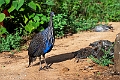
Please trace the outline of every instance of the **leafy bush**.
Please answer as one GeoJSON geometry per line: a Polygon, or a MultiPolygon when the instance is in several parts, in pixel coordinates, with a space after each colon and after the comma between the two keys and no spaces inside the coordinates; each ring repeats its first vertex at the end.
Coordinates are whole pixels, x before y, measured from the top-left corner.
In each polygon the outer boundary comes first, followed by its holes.
{"type": "Polygon", "coordinates": [[[18,33],[18,29],[14,35],[12,34],[7,34],[7,36],[5,37],[0,37],[0,52],[6,51],[10,51],[11,50],[20,48],[20,41],[22,40],[22,36],[21,38],[19,31],[18,33]]]}
{"type": "Polygon", "coordinates": [[[56,37],[60,37],[64,35],[64,28],[67,24],[67,19],[63,18],[67,15],[61,14],[59,14],[55,16],[53,20],[54,20],[54,26],[56,37]]]}
{"type": "MultiPolygon", "coordinates": [[[[116,21],[120,21],[120,10],[119,12],[120,4],[120,0],[40,0],[42,1],[36,0],[1,0],[0,3],[0,10],[1,12],[0,17],[1,15],[0,21],[2,21],[6,19],[7,17],[3,14],[2,10],[7,9],[10,14],[11,21],[13,21],[10,23],[18,24],[18,25],[14,27],[20,27],[24,28],[26,32],[31,33],[37,30],[37,31],[41,31],[46,23],[48,22],[49,18],[48,19],[49,13],[50,11],[54,11],[55,13],[60,15],[64,17],[59,17],[60,18],[63,20],[63,21],[62,21],[58,23],[61,25],[58,25],[55,23],[56,36],[62,36],[66,33],[73,32],[71,33],[75,33],[81,30],[88,30],[96,25],[96,23],[101,22],[116,21]],[[67,25],[63,25],[63,22],[65,20],[67,25]],[[61,31],[59,30],[59,28],[62,24],[61,31]],[[59,31],[61,32],[59,33],[58,33],[59,31]]],[[[58,17],[57,15],[57,20],[54,21],[58,21],[58,17]]],[[[6,22],[9,23],[11,22],[6,22]]]]}
{"type": "MultiPolygon", "coordinates": [[[[60,1],[62,0],[58,0],[55,2],[56,4],[55,8],[56,12],[65,14],[66,15],[68,16],[64,18],[68,19],[67,20],[67,31],[69,31],[75,33],[81,30],[88,30],[96,25],[96,23],[101,22],[116,21],[120,21],[120,10],[119,12],[120,3],[119,5],[120,1],[118,0],[68,0],[60,1]]],[[[64,32],[66,32],[65,30],[64,32]]]]}
{"type": "Polygon", "coordinates": [[[73,21],[71,25],[73,26],[70,28],[74,28],[71,30],[74,30],[74,34],[75,33],[79,31],[84,31],[88,30],[92,28],[96,25],[98,21],[94,19],[86,19],[88,20],[82,19],[75,19],[77,20],[73,21]]]}
{"type": "Polygon", "coordinates": [[[49,0],[41,2],[37,0],[1,0],[0,7],[1,7],[0,12],[3,12],[0,14],[1,18],[0,21],[1,23],[4,19],[4,22],[6,18],[8,22],[9,21],[10,22],[5,23],[8,27],[12,27],[14,25],[10,26],[9,25],[9,24],[13,24],[16,26],[14,26],[15,28],[22,27],[29,33],[33,32],[36,29],[38,29],[38,27],[46,22],[48,22],[49,18],[45,16],[48,16],[43,14],[45,13],[40,13],[43,12],[41,8],[43,6],[41,6],[42,4],[47,5],[52,5],[51,1],[49,2],[48,2],[49,0]],[[6,12],[3,11],[5,10],[9,12],[7,13],[11,15],[9,16],[11,20],[7,19],[6,12]]]}

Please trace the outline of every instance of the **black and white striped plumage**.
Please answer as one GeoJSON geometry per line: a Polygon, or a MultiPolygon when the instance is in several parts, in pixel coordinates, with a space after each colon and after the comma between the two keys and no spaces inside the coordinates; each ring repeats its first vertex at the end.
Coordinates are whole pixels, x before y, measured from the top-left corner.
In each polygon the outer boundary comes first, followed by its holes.
{"type": "Polygon", "coordinates": [[[31,64],[31,61],[32,63],[35,59],[36,61],[36,57],[39,57],[40,63],[40,70],[44,68],[42,68],[41,59],[41,55],[42,55],[46,64],[47,65],[44,67],[48,67],[47,63],[46,63],[45,56],[46,53],[50,52],[53,47],[55,41],[54,30],[52,19],[52,18],[54,14],[54,12],[51,12],[50,15],[50,21],[47,28],[41,32],[40,32],[37,34],[36,35],[32,40],[30,43],[28,50],[29,60],[29,64],[28,68],[31,64]]]}

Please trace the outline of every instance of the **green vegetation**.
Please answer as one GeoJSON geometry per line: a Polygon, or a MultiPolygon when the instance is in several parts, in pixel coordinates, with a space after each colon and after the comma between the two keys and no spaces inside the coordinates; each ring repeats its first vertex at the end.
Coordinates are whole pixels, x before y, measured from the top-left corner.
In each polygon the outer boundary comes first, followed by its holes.
{"type": "Polygon", "coordinates": [[[17,29],[16,32],[17,33],[12,34],[8,34],[4,37],[0,37],[0,52],[14,50],[15,49],[19,49],[20,47],[20,43],[22,39],[21,35],[20,37],[20,33],[17,29]]]}
{"type": "Polygon", "coordinates": [[[65,35],[63,34],[73,33],[77,33],[78,31],[87,30],[91,29],[92,28],[99,22],[119,21],[120,21],[120,0],[0,0],[0,22],[2,22],[3,20],[4,24],[0,26],[0,38],[1,36],[0,42],[3,44],[0,44],[1,45],[7,45],[7,47],[6,48],[2,46],[1,51],[10,51],[8,50],[13,49],[17,46],[18,47],[20,46],[15,44],[20,44],[20,37],[26,35],[28,36],[34,32],[36,33],[43,30],[46,27],[49,20],[49,13],[52,11],[54,11],[56,15],[54,18],[54,23],[55,33],[56,37],[61,37],[65,35]],[[17,33],[16,28],[22,28],[22,33],[18,37],[17,33]],[[7,32],[5,39],[2,35],[6,33],[7,32]],[[14,38],[18,38],[16,40],[12,39],[14,38]]]}
{"type": "Polygon", "coordinates": [[[111,52],[110,51],[113,46],[111,47],[107,50],[102,49],[102,50],[104,54],[100,59],[98,59],[91,55],[91,56],[88,57],[94,62],[102,66],[108,66],[110,64],[114,64],[114,62],[112,62],[113,56],[114,55],[110,55],[111,52]]]}
{"type": "Polygon", "coordinates": [[[63,14],[59,14],[55,16],[54,19],[54,26],[56,37],[59,37],[64,35],[64,27],[67,26],[67,19],[63,18],[67,16],[63,14]]]}

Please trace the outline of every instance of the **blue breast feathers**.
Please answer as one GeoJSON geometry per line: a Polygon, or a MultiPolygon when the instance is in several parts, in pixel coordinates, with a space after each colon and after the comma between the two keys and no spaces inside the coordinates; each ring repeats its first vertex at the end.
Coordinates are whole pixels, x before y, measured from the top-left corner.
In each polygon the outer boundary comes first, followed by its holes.
{"type": "Polygon", "coordinates": [[[45,46],[44,51],[43,49],[44,53],[44,54],[48,52],[52,49],[53,45],[52,43],[47,40],[45,46]]]}

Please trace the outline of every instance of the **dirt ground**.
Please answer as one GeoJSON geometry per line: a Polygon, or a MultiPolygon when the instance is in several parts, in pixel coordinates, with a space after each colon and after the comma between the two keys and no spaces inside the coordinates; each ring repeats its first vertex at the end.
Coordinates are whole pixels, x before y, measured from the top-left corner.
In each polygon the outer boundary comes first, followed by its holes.
{"type": "MultiPolygon", "coordinates": [[[[120,75],[113,75],[112,73],[114,69],[114,65],[106,66],[107,67],[100,66],[92,62],[89,58],[85,59],[83,59],[78,63],[74,62],[75,60],[73,57],[73,52],[77,51],[88,46],[91,43],[98,40],[105,40],[114,41],[116,36],[116,34],[120,32],[120,22],[110,22],[114,28],[114,30],[112,33],[111,31],[107,32],[80,32],[77,34],[75,34],[66,38],[60,39],[56,39],[54,49],[53,47],[52,51],[46,54],[47,61],[48,63],[52,63],[51,65],[52,69],[43,70],[39,71],[39,59],[38,59],[33,63],[31,67],[27,68],[28,64],[28,52],[26,51],[22,51],[13,55],[12,56],[10,52],[4,52],[0,54],[0,80],[120,80],[120,75]]],[[[42,65],[44,66],[44,62],[42,65]]]]}

